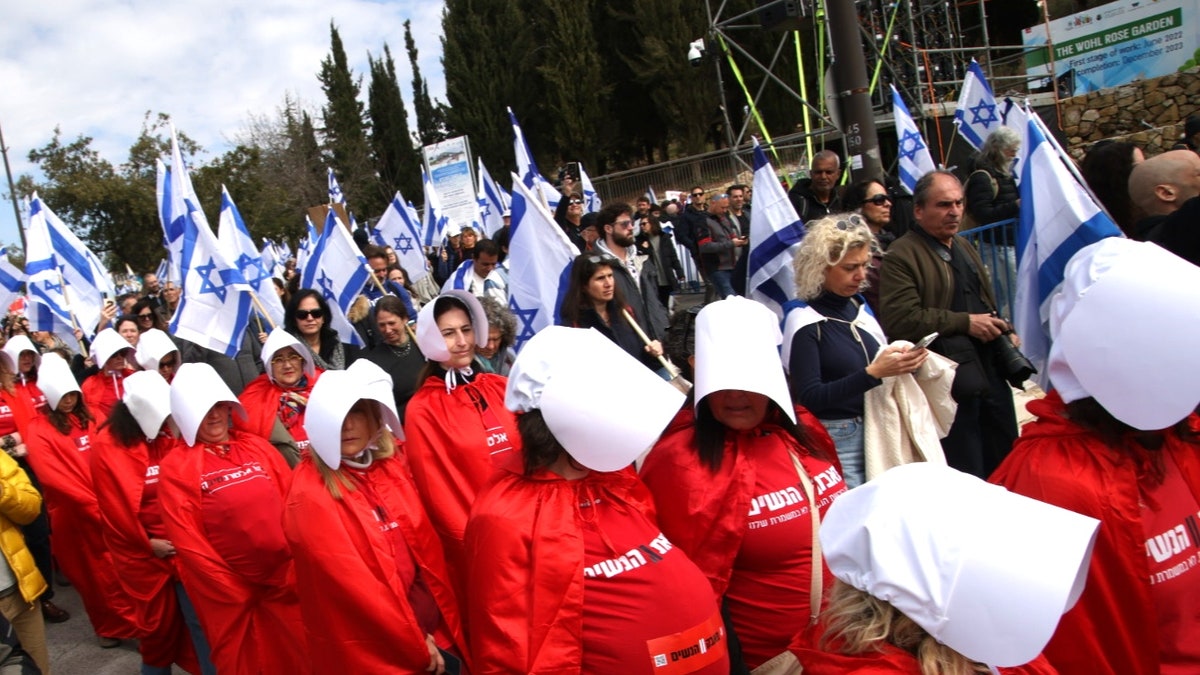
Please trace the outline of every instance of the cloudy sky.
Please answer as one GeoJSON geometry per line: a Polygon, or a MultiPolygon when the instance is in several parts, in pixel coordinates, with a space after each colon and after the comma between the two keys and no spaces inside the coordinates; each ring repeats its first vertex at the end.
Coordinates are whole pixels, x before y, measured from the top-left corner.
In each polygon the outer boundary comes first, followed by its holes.
{"type": "MultiPolygon", "coordinates": [[[[411,19],[423,76],[428,79],[431,96],[445,100],[440,41],[441,0],[155,0],[34,0],[27,2],[5,2],[0,17],[0,123],[15,177],[35,170],[27,159],[28,151],[48,143],[57,125],[68,142],[83,134],[94,138],[93,147],[114,166],[124,162],[147,110],[169,113],[178,127],[206,148],[205,160],[226,150],[250,114],[272,114],[289,92],[314,110],[324,100],[316,74],[329,49],[329,21],[336,23],[354,74],[367,73],[367,53],[380,54],[385,41],[390,45],[411,116],[411,76],[403,39],[403,21],[411,19]]],[[[0,242],[20,244],[10,201],[0,204],[0,242]]],[[[8,194],[7,185],[0,182],[0,192],[8,194]]]]}

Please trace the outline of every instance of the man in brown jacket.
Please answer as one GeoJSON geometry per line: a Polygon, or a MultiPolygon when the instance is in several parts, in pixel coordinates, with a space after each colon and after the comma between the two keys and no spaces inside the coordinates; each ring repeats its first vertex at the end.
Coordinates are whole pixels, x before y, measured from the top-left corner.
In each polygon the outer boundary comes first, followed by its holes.
{"type": "Polygon", "coordinates": [[[949,171],[933,171],[920,178],[914,190],[915,227],[891,245],[883,261],[880,280],[880,323],[889,338],[916,342],[933,331],[940,335],[931,348],[959,362],[953,393],[959,408],[953,426],[942,442],[948,463],[958,469],[986,479],[1008,453],[1018,433],[1011,389],[996,368],[992,340],[1012,338],[1009,324],[995,315],[996,304],[990,280],[978,253],[967,240],[957,235],[963,212],[963,186],[949,171]]]}

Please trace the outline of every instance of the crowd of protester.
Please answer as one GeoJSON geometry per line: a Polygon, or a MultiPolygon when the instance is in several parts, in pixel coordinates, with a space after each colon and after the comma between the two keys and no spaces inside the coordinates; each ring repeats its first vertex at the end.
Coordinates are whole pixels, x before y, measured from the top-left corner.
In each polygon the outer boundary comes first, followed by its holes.
{"type": "Polygon", "coordinates": [[[74,585],[102,648],[137,640],[145,674],[188,673],[845,673],[1192,673],[1199,668],[1195,515],[1200,511],[1200,365],[1191,349],[1200,328],[1197,210],[1200,206],[1200,156],[1190,147],[1148,158],[1128,143],[1097,143],[1081,166],[1093,189],[1131,239],[1106,239],[1077,253],[1052,304],[1049,394],[1028,406],[1035,419],[1018,433],[1013,393],[1032,373],[1019,362],[1020,339],[1003,315],[993,268],[961,233],[966,225],[1014,218],[1020,207],[1010,163],[1020,140],[1001,132],[989,138],[965,180],[942,169],[923,176],[908,199],[883,175],[842,187],[839,156],[823,150],[788,194],[807,231],[794,254],[795,294],[780,316],[744,295],[753,197],[747,185],[688,190],[681,202],[614,204],[586,214],[583,195],[568,187],[554,218],[580,252],[564,282],[558,321],[516,349],[517,324],[508,303],[508,225],[488,239],[468,227],[453,233],[414,283],[387,247],[362,246],[374,277],[348,315],[366,348],[341,341],[325,296],[300,286],[293,260],[274,286],[287,310],[282,327],[252,319],[235,358],[218,354],[165,332],[181,290],[150,275],[106,309],[94,338],[33,332],[19,315],[8,316],[0,362],[0,568],[0,655],[50,673],[45,624],[76,620],[52,601],[56,576],[74,585]],[[702,271],[705,298],[680,295],[687,261],[702,271]]]}

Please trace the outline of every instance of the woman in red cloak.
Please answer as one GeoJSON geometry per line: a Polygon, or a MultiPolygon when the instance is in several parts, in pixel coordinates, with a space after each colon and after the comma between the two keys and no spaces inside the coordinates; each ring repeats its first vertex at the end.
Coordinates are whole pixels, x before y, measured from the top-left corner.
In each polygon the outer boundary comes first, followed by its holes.
{"type": "Polygon", "coordinates": [[[819,550],[814,544],[820,516],[846,489],[839,472],[834,447],[822,425],[801,407],[792,405],[777,349],[781,337],[776,316],[762,304],[736,297],[707,305],[696,317],[694,403],[681,410],[642,464],[640,474],[653,496],[664,534],[694,559],[709,580],[715,597],[722,603],[741,648],[740,657],[751,670],[783,654],[794,635],[820,610],[822,592],[833,580],[819,569],[819,550]]]}
{"type": "Polygon", "coordinates": [[[486,346],[488,331],[487,316],[477,298],[466,291],[453,290],[442,294],[421,309],[416,329],[417,345],[428,361],[418,378],[423,382],[409,402],[405,418],[406,450],[417,489],[430,519],[443,542],[452,580],[460,596],[467,574],[463,558],[463,535],[469,514],[477,495],[499,468],[510,462],[519,467],[520,440],[514,416],[504,407],[505,376],[476,372],[471,368],[477,347],[486,346]]]}
{"type": "Polygon", "coordinates": [[[201,632],[199,648],[194,646],[177,593],[183,593],[175,560],[175,549],[166,533],[158,494],[160,462],[176,443],[166,424],[170,411],[170,385],[155,371],[142,371],[125,378],[125,395],[96,434],[91,458],[93,479],[103,518],[103,538],[118,569],[121,586],[133,602],[145,675],[169,675],[173,662],[191,673],[215,673],[208,659],[208,647],[201,632]]]}
{"type": "Polygon", "coordinates": [[[310,411],[305,421],[312,452],[297,468],[284,513],[284,528],[296,562],[300,603],[317,673],[442,673],[462,657],[464,645],[458,607],[448,579],[441,543],[428,520],[407,469],[390,377],[373,363],[359,359],[345,371],[327,371],[312,390],[310,411]]]}
{"type": "Polygon", "coordinates": [[[167,533],[176,550],[182,581],[207,636],[213,664],[221,675],[310,674],[311,660],[299,609],[292,558],[282,528],[283,502],[292,478],[285,461],[265,439],[232,429],[229,420],[234,409],[242,413],[240,404],[210,365],[195,363],[181,365],[170,388],[171,411],[182,437],[160,465],[160,497],[167,533]]]}
{"type": "MultiPolygon", "coordinates": [[[[93,484],[90,457],[93,417],[66,362],[56,355],[45,355],[39,368],[38,382],[46,396],[50,411],[46,416],[37,418],[30,424],[29,459],[39,477],[53,530],[55,558],[80,595],[86,611],[102,647],[117,647],[122,639],[136,636],[133,605],[122,589],[108,549],[102,537],[101,514],[93,484]]],[[[128,346],[118,334],[117,339],[128,346]]]]}
{"type": "Polygon", "coordinates": [[[308,449],[308,439],[303,425],[310,392],[317,379],[324,371],[316,369],[310,352],[293,336],[282,328],[275,328],[269,335],[262,349],[261,356],[265,372],[247,385],[239,398],[246,412],[246,419],[234,418],[235,428],[269,440],[294,469],[308,449]]]}
{"type": "Polygon", "coordinates": [[[112,408],[123,394],[123,379],[137,370],[129,365],[135,358],[135,349],[113,329],[107,328],[97,333],[92,343],[91,355],[95,364],[99,367],[99,371],[88,377],[82,382],[82,394],[98,420],[106,420],[112,408]]]}
{"type": "Polygon", "coordinates": [[[716,602],[700,569],[658,529],[650,495],[630,468],[636,456],[649,447],[682,402],[682,395],[597,331],[551,326],[530,339],[512,366],[506,404],[520,414],[518,423],[525,453],[523,469],[507,470],[481,494],[468,524],[466,544],[471,570],[466,602],[473,673],[587,673],[727,675],[730,671],[727,637],[716,602]],[[620,401],[622,406],[596,406],[595,401],[620,401]]]}

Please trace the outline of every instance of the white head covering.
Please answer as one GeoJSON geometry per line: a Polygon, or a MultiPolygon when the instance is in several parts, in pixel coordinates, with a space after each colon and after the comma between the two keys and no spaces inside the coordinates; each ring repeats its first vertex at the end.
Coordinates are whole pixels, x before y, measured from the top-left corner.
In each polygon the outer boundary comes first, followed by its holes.
{"type": "Polygon", "coordinates": [[[427,360],[439,363],[449,360],[450,355],[435,319],[435,310],[439,304],[445,302],[447,297],[453,297],[462,301],[468,309],[477,347],[486,347],[488,338],[488,325],[486,313],[477,297],[465,290],[450,290],[440,294],[432,301],[423,306],[419,313],[415,332],[418,347],[427,360]]]}
{"type": "Polygon", "coordinates": [[[10,338],[3,348],[3,353],[7,354],[11,359],[11,368],[15,374],[20,375],[16,372],[19,365],[19,357],[22,352],[31,350],[34,354],[34,369],[39,368],[41,361],[41,354],[33,343],[27,336],[21,335],[17,335],[10,338]]]}
{"type": "Polygon", "coordinates": [[[1200,268],[1156,245],[1119,238],[1109,238],[1081,249],[1066,266],[1063,286],[1053,298],[1050,311],[1050,330],[1053,341],[1047,367],[1052,384],[1066,403],[1091,396],[1117,419],[1139,430],[1162,430],[1187,417],[1200,403],[1200,360],[1196,356],[1197,337],[1200,333],[1200,268]]]}
{"type": "Polygon", "coordinates": [[[344,371],[327,370],[315,384],[310,395],[305,415],[304,428],[308,436],[311,448],[329,468],[337,469],[341,462],[341,432],[344,419],[358,400],[368,400],[377,404],[383,424],[390,428],[397,440],[404,440],[404,434],[396,411],[392,378],[377,365],[365,359],[359,359],[344,371]]]}
{"type": "Polygon", "coordinates": [[[695,402],[698,407],[702,399],[714,392],[725,390],[742,390],[765,395],[773,401],[795,422],[795,416],[779,353],[782,337],[777,316],[763,304],[736,296],[706,305],[697,315],[695,327],[695,402]]]}
{"type": "Polygon", "coordinates": [[[540,408],[547,425],[563,448],[583,466],[598,471],[614,471],[629,465],[652,446],[683,403],[685,396],[596,330],[548,326],[526,343],[513,365],[508,378],[505,404],[511,411],[521,413],[540,408]],[[620,401],[617,407],[596,403],[620,401]]]}
{"type": "Polygon", "coordinates": [[[105,328],[96,334],[91,346],[91,357],[98,368],[102,369],[109,358],[126,349],[134,349],[131,344],[112,328],[105,328]]]}
{"type": "Polygon", "coordinates": [[[229,388],[210,365],[205,363],[185,363],[180,366],[170,385],[170,407],[175,422],[179,428],[182,436],[188,445],[195,445],[198,429],[205,416],[217,403],[224,402],[232,403],[237,414],[244,418],[245,410],[229,388]]]}
{"type": "Polygon", "coordinates": [[[271,360],[277,352],[284,348],[291,347],[304,359],[303,371],[311,380],[315,375],[315,365],[310,350],[282,327],[278,327],[272,330],[262,348],[261,357],[268,378],[272,383],[276,383],[272,371],[271,360]]]}
{"type": "Polygon", "coordinates": [[[163,358],[172,352],[178,352],[178,348],[166,332],[158,329],[148,329],[140,335],[136,352],[136,360],[143,369],[157,371],[160,363],[163,358]]]}
{"type": "Polygon", "coordinates": [[[81,392],[79,385],[67,362],[58,355],[51,353],[43,356],[38,369],[38,386],[45,395],[50,409],[56,409],[63,396],[71,392],[81,392]]]}
{"type": "Polygon", "coordinates": [[[1099,521],[1009,491],[942,465],[922,462],[899,466],[841,496],[829,509],[821,524],[820,538],[828,568],[840,580],[894,606],[938,640],[968,658],[994,666],[1017,666],[1033,660],[1052,637],[1061,615],[1072,607],[1082,592],[1099,521]]]}
{"type": "Polygon", "coordinates": [[[165,421],[171,412],[170,386],[156,369],[139,371],[127,377],[123,381],[124,393],[122,399],[148,440],[152,440],[158,436],[165,421]]]}

